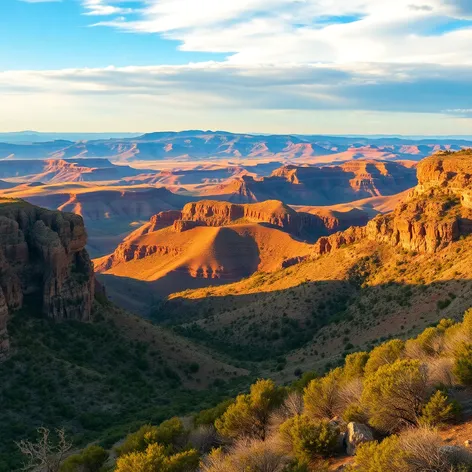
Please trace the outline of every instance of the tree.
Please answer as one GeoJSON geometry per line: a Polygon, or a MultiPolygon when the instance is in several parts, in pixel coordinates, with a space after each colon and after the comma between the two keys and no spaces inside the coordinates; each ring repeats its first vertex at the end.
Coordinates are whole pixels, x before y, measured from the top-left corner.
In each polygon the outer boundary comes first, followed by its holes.
{"type": "Polygon", "coordinates": [[[345,357],[345,364],[343,368],[343,380],[347,381],[353,379],[357,377],[362,377],[364,374],[365,367],[369,359],[369,354],[366,352],[356,352],[345,357]]]}
{"type": "Polygon", "coordinates": [[[472,343],[463,343],[456,353],[455,358],[453,370],[454,375],[455,375],[460,383],[468,386],[472,385],[472,343]]]}
{"type": "Polygon", "coordinates": [[[223,416],[215,421],[215,426],[220,434],[233,438],[246,437],[250,437],[264,440],[266,436],[270,415],[274,409],[281,405],[285,392],[277,388],[272,380],[260,380],[251,386],[249,394],[239,395],[234,403],[228,407],[223,416]]]}
{"type": "Polygon", "coordinates": [[[336,415],[340,399],[339,394],[339,381],[342,374],[342,369],[338,368],[332,371],[331,371],[324,377],[320,379],[315,379],[311,381],[304,391],[304,396],[305,412],[311,419],[330,419],[336,415]]]}
{"type": "Polygon", "coordinates": [[[391,364],[402,357],[405,349],[405,343],[398,339],[394,339],[383,344],[375,348],[371,351],[369,359],[365,366],[365,373],[366,375],[374,373],[378,368],[382,366],[387,364],[391,364]]]}
{"type": "Polygon", "coordinates": [[[347,472],[397,472],[401,470],[400,468],[402,460],[402,451],[399,450],[399,440],[398,436],[390,436],[380,443],[373,441],[357,445],[354,464],[347,468],[347,472]]]}
{"type": "Polygon", "coordinates": [[[23,440],[18,443],[16,443],[21,453],[27,458],[23,470],[37,472],[59,472],[65,456],[67,452],[71,449],[72,445],[66,438],[64,429],[56,429],[56,438],[51,438],[51,431],[45,427],[41,427],[36,430],[39,436],[38,442],[32,442],[27,440],[23,440]]]}
{"type": "Polygon", "coordinates": [[[319,457],[327,457],[332,455],[336,448],[339,435],[339,429],[330,425],[328,421],[313,421],[305,415],[296,415],[281,425],[279,430],[281,439],[291,454],[301,463],[310,463],[315,459],[319,457]]]}
{"type": "Polygon", "coordinates": [[[145,451],[133,452],[120,456],[117,461],[115,472],[192,472],[198,467],[199,461],[199,453],[195,450],[190,450],[172,455],[168,455],[165,447],[158,444],[150,444],[145,451]]]}
{"type": "Polygon", "coordinates": [[[76,454],[68,457],[60,468],[61,472],[99,472],[101,468],[105,463],[109,456],[108,452],[100,446],[94,445],[90,445],[79,454],[76,454]]]}
{"type": "Polygon", "coordinates": [[[209,409],[203,410],[194,416],[193,423],[194,421],[194,426],[209,425],[214,425],[215,421],[223,415],[226,411],[230,405],[234,403],[234,399],[226,400],[213,407],[209,409]]]}
{"type": "Polygon", "coordinates": [[[158,426],[144,425],[137,431],[128,435],[122,445],[116,449],[119,456],[130,452],[143,451],[151,444],[158,443],[164,445],[170,445],[179,436],[184,433],[184,427],[180,419],[176,417],[165,421],[158,426]]]}
{"type": "Polygon", "coordinates": [[[460,405],[456,402],[449,399],[448,395],[440,390],[437,390],[431,397],[427,404],[423,408],[420,423],[425,426],[441,426],[453,420],[457,417],[460,412],[460,405]]]}
{"type": "Polygon", "coordinates": [[[404,360],[380,367],[377,371],[366,378],[364,385],[364,390],[360,401],[370,413],[370,425],[386,432],[394,432],[406,426],[416,426],[423,408],[427,392],[427,378],[425,366],[415,360],[404,360]]]}

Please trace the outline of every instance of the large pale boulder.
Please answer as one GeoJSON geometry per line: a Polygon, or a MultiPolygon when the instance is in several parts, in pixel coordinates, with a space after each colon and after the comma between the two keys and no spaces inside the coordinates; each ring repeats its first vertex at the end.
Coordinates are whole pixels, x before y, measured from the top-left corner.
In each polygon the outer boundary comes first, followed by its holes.
{"type": "Polygon", "coordinates": [[[359,445],[366,442],[373,441],[373,435],[371,429],[367,426],[363,424],[352,422],[350,422],[347,427],[347,431],[345,437],[346,446],[346,450],[349,455],[355,455],[356,449],[359,445]]]}

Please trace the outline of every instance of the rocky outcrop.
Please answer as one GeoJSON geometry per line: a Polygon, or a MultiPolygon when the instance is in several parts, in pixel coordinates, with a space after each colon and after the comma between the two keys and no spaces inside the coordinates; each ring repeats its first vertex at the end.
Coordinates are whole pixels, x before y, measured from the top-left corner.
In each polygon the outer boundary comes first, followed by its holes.
{"type": "Polygon", "coordinates": [[[371,429],[367,426],[363,424],[351,422],[347,426],[347,430],[345,436],[346,450],[347,454],[352,456],[355,455],[356,450],[359,445],[374,440],[373,435],[371,429]]]}
{"type": "Polygon", "coordinates": [[[259,180],[246,181],[246,186],[257,200],[271,198],[275,195],[287,203],[295,203],[309,205],[329,205],[347,202],[375,196],[384,196],[397,194],[415,186],[417,182],[414,169],[395,162],[391,162],[364,160],[354,160],[338,166],[327,166],[323,167],[287,165],[275,170],[270,176],[259,180]]]}
{"type": "Polygon", "coordinates": [[[103,272],[109,270],[117,264],[134,260],[139,260],[155,254],[162,255],[168,255],[177,256],[182,252],[174,247],[159,245],[143,245],[126,243],[122,243],[116,248],[115,252],[108,256],[106,256],[95,261],[96,265],[95,270],[98,272],[103,272]]]}
{"type": "Polygon", "coordinates": [[[274,200],[251,204],[235,204],[227,202],[204,200],[202,201],[186,204],[182,211],[182,220],[198,222],[199,225],[212,226],[224,226],[236,223],[264,223],[279,227],[293,234],[299,234],[307,220],[312,218],[310,215],[303,217],[295,211],[280,201],[274,200]]]}
{"type": "Polygon", "coordinates": [[[200,226],[208,226],[204,223],[206,222],[187,220],[178,220],[173,223],[173,230],[180,233],[183,232],[193,229],[200,226]]]}
{"type": "Polygon", "coordinates": [[[461,192],[465,189],[470,189],[472,186],[472,150],[466,150],[454,153],[448,152],[441,152],[423,160],[419,163],[417,167],[418,185],[416,189],[417,193],[422,193],[438,188],[452,192],[461,192]]]}
{"type": "Polygon", "coordinates": [[[51,211],[39,208],[22,201],[13,201],[3,200],[0,204],[0,346],[3,351],[8,350],[7,323],[10,312],[23,306],[26,297],[30,297],[43,315],[56,319],[74,319],[86,321],[90,318],[94,293],[94,284],[93,267],[85,247],[87,238],[82,218],[77,215],[51,211]]]}
{"type": "Polygon", "coordinates": [[[463,153],[435,155],[422,161],[418,166],[419,185],[411,192],[407,200],[398,206],[393,213],[376,217],[364,227],[354,227],[327,237],[322,238],[316,243],[314,252],[318,255],[325,254],[346,244],[350,244],[366,239],[401,247],[406,250],[420,252],[432,253],[443,249],[461,237],[472,233],[472,210],[470,204],[472,188],[472,165],[468,162],[472,160],[472,154],[465,152],[463,153]]]}
{"type": "Polygon", "coordinates": [[[156,231],[165,227],[173,225],[175,221],[182,218],[182,212],[177,210],[170,210],[168,211],[164,211],[157,214],[150,218],[150,222],[151,226],[150,227],[150,232],[156,231]]]}
{"type": "Polygon", "coordinates": [[[347,230],[343,232],[339,232],[327,237],[322,237],[318,239],[314,246],[314,255],[322,255],[328,253],[332,251],[340,248],[346,245],[352,244],[364,239],[366,235],[366,227],[352,227],[347,230]]]}

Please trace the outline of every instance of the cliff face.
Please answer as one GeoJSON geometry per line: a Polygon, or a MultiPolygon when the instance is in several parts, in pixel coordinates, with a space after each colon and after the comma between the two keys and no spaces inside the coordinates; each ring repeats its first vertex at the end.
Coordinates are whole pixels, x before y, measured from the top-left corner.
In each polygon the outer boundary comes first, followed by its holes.
{"type": "Polygon", "coordinates": [[[22,201],[11,201],[5,200],[0,203],[0,352],[8,350],[7,324],[9,312],[22,307],[25,295],[37,298],[43,315],[56,319],[74,319],[86,321],[90,318],[94,293],[94,282],[93,267],[85,247],[87,238],[82,218],[77,215],[51,211],[39,208],[22,201]]]}
{"type": "Polygon", "coordinates": [[[301,228],[301,220],[297,212],[280,202],[275,200],[252,204],[236,204],[225,202],[206,200],[187,204],[183,209],[181,219],[184,221],[190,221],[197,222],[201,225],[210,226],[223,226],[238,222],[238,220],[257,223],[265,223],[277,226],[287,231],[295,234],[299,232],[301,228]]]}
{"type": "Polygon", "coordinates": [[[402,163],[357,159],[341,165],[325,166],[321,167],[288,165],[283,166],[273,171],[270,176],[259,178],[250,175],[243,175],[215,187],[204,194],[235,203],[248,203],[261,202],[269,200],[281,200],[288,204],[309,205],[313,206],[338,204],[371,197],[394,195],[411,188],[417,184],[416,173],[415,169],[402,163]]]}
{"type": "Polygon", "coordinates": [[[426,159],[418,165],[418,185],[410,194],[408,199],[397,207],[393,213],[377,217],[362,228],[355,228],[320,239],[315,246],[315,254],[323,254],[346,244],[353,243],[365,238],[370,240],[402,247],[407,250],[421,252],[435,252],[444,248],[461,237],[472,233],[472,207],[471,203],[472,187],[472,153],[465,151],[454,154],[439,154],[426,159]]]}

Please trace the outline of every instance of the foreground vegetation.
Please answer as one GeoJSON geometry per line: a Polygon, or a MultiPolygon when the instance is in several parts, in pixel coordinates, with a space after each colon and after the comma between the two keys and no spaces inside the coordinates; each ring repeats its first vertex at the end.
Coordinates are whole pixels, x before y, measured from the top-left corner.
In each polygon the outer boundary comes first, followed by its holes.
{"type": "Polygon", "coordinates": [[[215,383],[209,391],[205,386],[198,390],[188,387],[188,382],[197,380],[199,364],[177,365],[169,362],[162,345],[146,344],[124,334],[115,316],[106,316],[108,308],[97,304],[94,324],[71,321],[60,323],[34,315],[34,303],[30,303],[12,317],[9,327],[12,343],[12,356],[0,365],[0,472],[15,470],[21,466],[21,456],[14,441],[34,438],[36,428],[45,426],[50,429],[63,428],[76,448],[97,440],[106,448],[110,448],[115,442],[145,422],[158,423],[177,414],[184,414],[217,402],[229,394],[239,391],[243,387],[238,380],[215,383]]]}
{"type": "Polygon", "coordinates": [[[420,471],[455,472],[472,471],[472,455],[465,447],[445,445],[437,433],[448,424],[461,421],[462,416],[468,413],[472,375],[472,310],[468,310],[461,324],[447,318],[407,342],[397,339],[391,340],[369,351],[348,354],[343,365],[320,377],[308,372],[290,386],[277,387],[272,380],[260,380],[253,384],[249,392],[194,415],[191,428],[175,417],[156,426],[146,424],[128,436],[112,451],[93,446],[64,460],[56,469],[68,472],[110,470],[118,472],[303,472],[327,470],[330,458],[345,454],[346,448],[354,456],[348,467],[348,472],[416,472],[420,471]]]}

